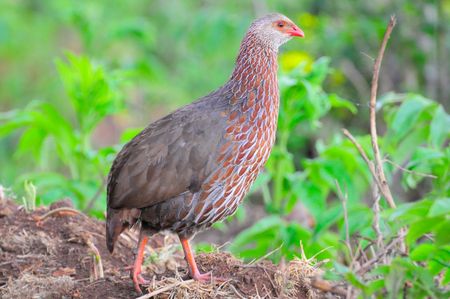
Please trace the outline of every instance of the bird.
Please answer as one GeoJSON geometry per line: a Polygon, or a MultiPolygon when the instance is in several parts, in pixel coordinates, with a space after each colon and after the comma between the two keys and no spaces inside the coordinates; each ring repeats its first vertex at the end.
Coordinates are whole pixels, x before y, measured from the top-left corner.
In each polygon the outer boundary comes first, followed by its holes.
{"type": "Polygon", "coordinates": [[[140,229],[136,255],[131,275],[136,292],[141,293],[140,284],[148,283],[142,276],[142,265],[146,243],[153,234],[166,230],[177,234],[181,243],[191,278],[203,282],[209,282],[214,278],[211,273],[200,273],[195,260],[189,241],[196,233],[234,213],[267,161],[275,141],[279,106],[279,94],[277,74],[278,68],[277,58],[279,47],[294,37],[304,37],[303,31],[287,17],[277,12],[253,20],[241,43],[233,72],[226,83],[207,95],[150,124],[122,148],[113,162],[108,176],[107,189],[106,246],[111,253],[120,234],[125,230],[137,225],[140,229]]]}

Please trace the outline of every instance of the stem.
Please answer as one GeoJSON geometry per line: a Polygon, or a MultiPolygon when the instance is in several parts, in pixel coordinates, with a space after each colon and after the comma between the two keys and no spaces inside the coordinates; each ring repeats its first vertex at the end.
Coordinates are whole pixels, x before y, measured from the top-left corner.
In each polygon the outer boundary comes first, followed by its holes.
{"type": "Polygon", "coordinates": [[[280,132],[280,136],[278,144],[278,149],[279,147],[281,155],[276,162],[276,168],[275,166],[276,172],[274,173],[273,200],[274,207],[277,212],[281,212],[281,209],[284,197],[283,187],[284,171],[282,162],[284,158],[283,155],[288,154],[287,147],[287,143],[289,136],[289,132],[287,131],[280,132]]]}
{"type": "Polygon", "coordinates": [[[395,208],[396,206],[384,173],[382,160],[378,144],[378,138],[376,124],[376,103],[378,84],[379,74],[383,57],[388,40],[391,34],[392,30],[396,23],[396,19],[393,15],[390,20],[389,24],[386,30],[379,52],[374,64],[372,81],[371,83],[370,106],[370,130],[372,145],[374,156],[374,160],[375,168],[379,182],[380,186],[379,185],[380,191],[383,195],[391,208],[395,208]]]}

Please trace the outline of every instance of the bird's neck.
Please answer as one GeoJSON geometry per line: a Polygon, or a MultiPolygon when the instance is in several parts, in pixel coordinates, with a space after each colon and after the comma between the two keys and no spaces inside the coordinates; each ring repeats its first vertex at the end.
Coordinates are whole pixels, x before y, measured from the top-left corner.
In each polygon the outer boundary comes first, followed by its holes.
{"type": "Polygon", "coordinates": [[[279,108],[279,95],[277,77],[277,52],[270,48],[247,36],[243,42],[237,60],[235,68],[226,89],[229,93],[228,102],[230,127],[235,127],[237,131],[242,130],[247,126],[255,128],[254,132],[258,132],[266,139],[268,148],[271,148],[274,142],[279,108]]]}
{"type": "Polygon", "coordinates": [[[278,50],[268,46],[267,44],[262,41],[253,33],[249,32],[242,41],[239,53],[236,62],[235,68],[230,78],[229,82],[235,88],[239,87],[245,89],[257,88],[269,81],[275,81],[276,84],[278,67],[277,58],[278,50]]]}

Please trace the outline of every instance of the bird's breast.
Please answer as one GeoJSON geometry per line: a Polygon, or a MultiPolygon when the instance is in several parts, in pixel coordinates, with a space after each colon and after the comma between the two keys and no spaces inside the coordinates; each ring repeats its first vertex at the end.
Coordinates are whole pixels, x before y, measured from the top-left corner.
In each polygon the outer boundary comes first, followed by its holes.
{"type": "Polygon", "coordinates": [[[217,163],[220,167],[203,183],[199,195],[196,216],[196,223],[213,223],[233,213],[266,163],[275,140],[278,113],[279,99],[277,86],[275,84],[265,91],[252,90],[242,99],[238,99],[229,112],[223,115],[226,119],[226,124],[223,140],[218,150],[217,163]]]}

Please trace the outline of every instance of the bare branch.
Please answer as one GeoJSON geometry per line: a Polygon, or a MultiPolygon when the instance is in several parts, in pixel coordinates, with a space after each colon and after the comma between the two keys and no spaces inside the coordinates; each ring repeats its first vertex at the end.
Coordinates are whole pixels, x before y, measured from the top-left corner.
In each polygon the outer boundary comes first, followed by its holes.
{"type": "Polygon", "coordinates": [[[384,173],[380,152],[378,144],[378,140],[376,124],[376,101],[379,75],[381,64],[384,54],[387,43],[393,29],[396,23],[396,19],[395,16],[392,16],[389,23],[387,28],[377,57],[374,64],[373,74],[371,86],[370,105],[370,131],[372,144],[372,148],[374,153],[375,164],[375,168],[380,187],[380,191],[383,195],[391,208],[397,207],[394,201],[384,173]]]}
{"type": "Polygon", "coordinates": [[[40,222],[53,215],[57,214],[61,216],[66,216],[80,215],[85,216],[82,212],[72,208],[66,207],[60,207],[62,208],[58,208],[51,210],[45,214],[41,216],[36,216],[35,219],[36,221],[40,222]]]}
{"type": "Polygon", "coordinates": [[[375,252],[374,257],[358,268],[355,268],[355,273],[360,274],[362,274],[361,275],[365,273],[369,270],[371,266],[379,261],[385,256],[387,255],[399,245],[401,246],[404,242],[404,238],[406,234],[406,230],[402,229],[400,229],[398,235],[390,241],[384,249],[385,250],[375,252]]]}
{"type": "Polygon", "coordinates": [[[381,188],[378,178],[374,163],[369,159],[361,145],[358,142],[355,138],[348,130],[344,129],[342,129],[343,134],[350,140],[357,149],[361,156],[368,166],[373,178],[375,181],[376,185],[380,188],[381,188]]]}
{"type": "Polygon", "coordinates": [[[402,171],[412,174],[416,175],[430,178],[435,179],[437,179],[437,176],[425,173],[415,171],[405,168],[398,164],[388,159],[384,159],[383,161],[388,163],[394,166],[402,171]]]}
{"type": "Polygon", "coordinates": [[[380,200],[380,196],[379,189],[374,186],[373,187],[373,193],[374,203],[372,208],[374,213],[373,225],[372,226],[376,234],[377,238],[377,245],[379,250],[383,250],[384,248],[383,236],[380,227],[380,206],[379,204],[380,200]]]}
{"type": "Polygon", "coordinates": [[[330,292],[334,294],[335,294],[346,297],[345,296],[347,295],[347,291],[334,285],[333,285],[329,282],[325,280],[323,280],[319,278],[313,278],[311,281],[311,285],[312,287],[320,290],[326,292],[330,292]]]}

